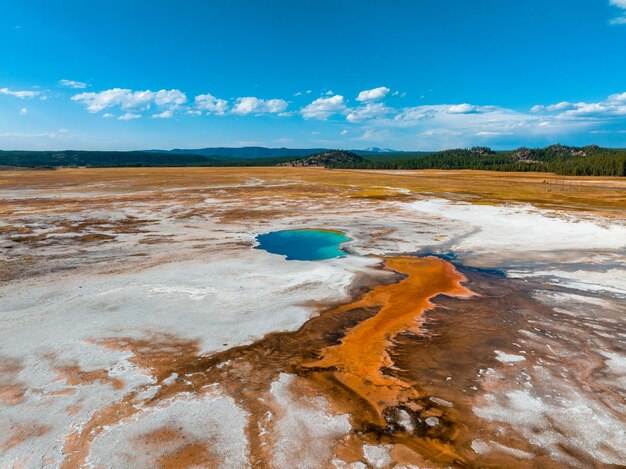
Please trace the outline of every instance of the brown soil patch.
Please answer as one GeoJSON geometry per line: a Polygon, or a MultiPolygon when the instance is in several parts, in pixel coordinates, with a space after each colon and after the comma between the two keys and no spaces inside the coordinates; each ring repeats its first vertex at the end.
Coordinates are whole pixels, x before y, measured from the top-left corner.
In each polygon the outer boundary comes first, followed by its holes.
{"type": "Polygon", "coordinates": [[[12,427],[11,435],[7,442],[2,445],[2,449],[6,451],[19,444],[20,444],[29,439],[39,437],[49,432],[51,428],[44,425],[33,424],[31,425],[16,425],[12,427]]]}
{"type": "Polygon", "coordinates": [[[107,370],[101,370],[85,371],[76,365],[71,366],[57,367],[55,370],[60,380],[65,380],[66,383],[71,386],[84,385],[90,385],[96,382],[100,382],[104,384],[111,384],[113,388],[119,390],[124,388],[124,384],[120,379],[109,377],[107,370]]]}

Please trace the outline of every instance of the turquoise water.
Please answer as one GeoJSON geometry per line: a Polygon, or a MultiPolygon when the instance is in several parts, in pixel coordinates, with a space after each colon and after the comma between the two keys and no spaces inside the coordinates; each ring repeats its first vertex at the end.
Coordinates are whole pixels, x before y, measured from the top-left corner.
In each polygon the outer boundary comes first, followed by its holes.
{"type": "Polygon", "coordinates": [[[300,230],[293,230],[277,231],[259,235],[256,238],[259,243],[258,249],[263,249],[271,253],[285,255],[287,260],[321,260],[344,256],[347,254],[339,247],[342,243],[346,242],[350,239],[341,232],[324,230],[302,229],[300,230]]]}

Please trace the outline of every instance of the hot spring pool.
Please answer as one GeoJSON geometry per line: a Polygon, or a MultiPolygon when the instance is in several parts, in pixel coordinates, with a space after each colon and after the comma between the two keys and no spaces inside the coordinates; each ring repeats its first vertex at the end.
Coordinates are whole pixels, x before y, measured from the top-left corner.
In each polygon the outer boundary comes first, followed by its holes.
{"type": "Polygon", "coordinates": [[[286,260],[321,260],[345,256],[346,254],[340,247],[341,244],[350,240],[343,232],[328,230],[308,229],[299,229],[297,230],[291,230],[277,231],[259,235],[256,238],[259,244],[256,248],[265,250],[272,253],[286,256],[286,260]]]}

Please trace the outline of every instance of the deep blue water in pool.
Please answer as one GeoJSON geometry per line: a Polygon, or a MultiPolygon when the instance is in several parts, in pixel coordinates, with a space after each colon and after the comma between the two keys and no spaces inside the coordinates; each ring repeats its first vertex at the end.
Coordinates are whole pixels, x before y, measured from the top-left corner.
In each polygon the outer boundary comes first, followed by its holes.
{"type": "Polygon", "coordinates": [[[323,230],[303,229],[298,230],[293,230],[277,231],[259,235],[256,238],[259,243],[257,249],[263,249],[271,253],[285,255],[287,260],[321,260],[344,256],[347,254],[339,247],[342,243],[346,242],[350,239],[341,232],[323,230]]]}

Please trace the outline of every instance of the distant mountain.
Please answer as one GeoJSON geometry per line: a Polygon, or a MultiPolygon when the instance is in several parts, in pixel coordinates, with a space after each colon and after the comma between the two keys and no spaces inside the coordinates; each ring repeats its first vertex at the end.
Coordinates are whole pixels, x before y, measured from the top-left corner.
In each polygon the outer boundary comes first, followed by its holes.
{"type": "Polygon", "coordinates": [[[78,167],[82,166],[93,167],[114,167],[143,166],[147,167],[170,166],[193,166],[222,165],[227,164],[222,159],[200,155],[157,153],[151,153],[140,151],[119,152],[115,151],[85,151],[64,150],[60,151],[0,151],[0,166],[27,167],[78,167]]]}
{"type": "Polygon", "coordinates": [[[369,147],[362,151],[369,153],[402,153],[400,152],[392,149],[386,148],[373,147],[369,147]]]}
{"type": "Polygon", "coordinates": [[[341,165],[343,166],[362,163],[367,161],[359,155],[353,152],[340,150],[331,150],[322,152],[303,158],[279,164],[279,166],[318,166],[323,167],[341,165]]]}
{"type": "MultiPolygon", "coordinates": [[[[332,149],[324,148],[295,149],[289,148],[242,147],[211,147],[207,148],[194,149],[152,150],[144,150],[149,153],[163,153],[193,155],[198,155],[211,157],[241,159],[269,158],[290,157],[301,158],[324,152],[332,151],[332,149]]],[[[384,153],[402,153],[392,150],[373,147],[363,150],[350,150],[351,152],[359,155],[363,155],[384,153]]]]}

